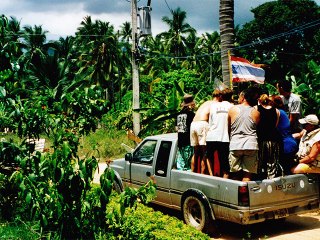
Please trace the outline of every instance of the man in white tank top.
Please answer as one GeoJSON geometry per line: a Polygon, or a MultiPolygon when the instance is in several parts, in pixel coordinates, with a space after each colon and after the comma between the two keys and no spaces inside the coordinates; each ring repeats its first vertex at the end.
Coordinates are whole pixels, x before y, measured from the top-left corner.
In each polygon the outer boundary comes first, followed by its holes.
{"type": "Polygon", "coordinates": [[[213,169],[213,174],[216,176],[223,176],[224,178],[228,178],[230,169],[228,156],[229,154],[229,144],[228,121],[228,113],[229,109],[234,105],[230,102],[232,98],[233,92],[232,90],[227,88],[221,91],[221,101],[212,103],[210,108],[209,123],[209,130],[207,134],[207,157],[211,165],[211,169],[213,169]]]}

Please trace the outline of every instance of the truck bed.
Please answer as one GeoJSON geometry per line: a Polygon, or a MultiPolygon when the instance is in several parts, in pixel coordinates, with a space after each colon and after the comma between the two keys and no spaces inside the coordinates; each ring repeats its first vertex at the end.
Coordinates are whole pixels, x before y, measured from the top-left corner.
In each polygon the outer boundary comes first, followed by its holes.
{"type": "Polygon", "coordinates": [[[211,205],[216,219],[221,219],[243,224],[250,224],[264,221],[267,219],[274,219],[286,217],[290,215],[301,213],[319,208],[319,184],[317,175],[308,175],[300,174],[277,177],[273,179],[267,179],[260,181],[243,182],[229,179],[176,170],[171,170],[171,189],[172,207],[179,208],[181,198],[181,194],[191,188],[197,189],[203,192],[207,197],[211,205]],[[239,193],[239,187],[246,187],[249,189],[249,206],[240,206],[238,197],[239,193]]]}

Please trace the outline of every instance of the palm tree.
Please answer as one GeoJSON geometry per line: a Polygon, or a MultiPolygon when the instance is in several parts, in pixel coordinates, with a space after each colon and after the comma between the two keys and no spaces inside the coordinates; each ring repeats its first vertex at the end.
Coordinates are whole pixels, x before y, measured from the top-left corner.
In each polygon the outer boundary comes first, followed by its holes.
{"type": "Polygon", "coordinates": [[[166,23],[169,27],[169,31],[167,32],[161,33],[162,38],[163,37],[167,47],[166,48],[167,53],[171,53],[176,57],[182,56],[182,55],[186,54],[187,43],[187,39],[186,39],[189,34],[194,33],[197,31],[189,25],[186,21],[186,12],[181,10],[179,7],[175,10],[171,10],[172,18],[165,16],[161,20],[166,23]]]}
{"type": "Polygon", "coordinates": [[[28,64],[26,65],[32,64],[36,66],[40,66],[41,62],[41,58],[46,54],[49,47],[48,43],[46,41],[46,35],[49,31],[43,30],[41,24],[40,26],[34,25],[34,27],[33,27],[29,25],[23,27],[23,48],[27,51],[24,57],[24,62],[28,64]]]}
{"type": "Polygon", "coordinates": [[[72,55],[75,51],[74,49],[73,51],[73,46],[75,38],[70,36],[65,37],[67,38],[60,37],[58,41],[54,41],[52,45],[52,47],[56,49],[59,54],[59,58],[61,58],[64,60],[69,59],[71,54],[72,55]]]}
{"type": "Polygon", "coordinates": [[[142,48],[146,49],[149,55],[146,59],[146,61],[141,64],[142,73],[148,75],[153,76],[151,77],[155,78],[159,75],[164,72],[168,72],[170,69],[171,64],[170,63],[170,59],[162,55],[165,51],[165,47],[163,43],[162,41],[161,43],[161,36],[159,35],[155,37],[155,38],[151,36],[148,36],[142,39],[140,43],[142,48]]]}
{"type": "Polygon", "coordinates": [[[187,53],[188,57],[185,58],[181,66],[186,68],[187,69],[196,69],[200,63],[199,64],[199,60],[197,57],[200,51],[200,49],[196,47],[199,40],[199,37],[195,34],[197,33],[193,32],[187,36],[186,40],[186,45],[187,53]]]}
{"type": "Polygon", "coordinates": [[[199,54],[205,55],[200,59],[198,66],[200,66],[200,68],[198,72],[201,72],[203,77],[206,79],[210,79],[210,83],[212,81],[213,77],[218,78],[222,77],[221,76],[221,59],[220,55],[216,54],[220,51],[220,37],[219,33],[215,31],[216,32],[210,33],[206,32],[201,36],[197,43],[196,48],[200,50],[199,54]]]}
{"type": "Polygon", "coordinates": [[[6,16],[2,15],[0,19],[0,50],[1,48],[0,55],[0,71],[8,69],[11,69],[13,65],[16,65],[16,62],[18,58],[22,55],[22,51],[20,42],[19,41],[19,36],[20,38],[22,32],[20,27],[20,23],[16,18],[12,17],[11,16],[9,20],[6,16]]]}
{"type": "Polygon", "coordinates": [[[118,79],[117,74],[119,74],[117,64],[119,61],[120,51],[116,34],[114,32],[114,27],[108,22],[103,22],[99,20],[92,22],[90,16],[86,16],[81,23],[81,27],[78,28],[78,32],[76,34],[76,44],[79,50],[79,64],[80,69],[78,73],[85,74],[87,85],[96,84],[105,88],[107,97],[111,101],[113,100],[113,96],[115,83],[118,79]]]}
{"type": "Polygon", "coordinates": [[[131,23],[127,21],[125,22],[124,22],[120,28],[120,32],[121,40],[124,41],[129,42],[129,41],[132,37],[132,32],[131,23]]]}
{"type": "Polygon", "coordinates": [[[221,44],[221,59],[222,69],[223,83],[226,85],[231,87],[230,77],[229,64],[229,59],[228,52],[229,50],[231,55],[232,53],[232,49],[234,46],[234,0],[220,0],[219,17],[220,30],[221,44]]]}

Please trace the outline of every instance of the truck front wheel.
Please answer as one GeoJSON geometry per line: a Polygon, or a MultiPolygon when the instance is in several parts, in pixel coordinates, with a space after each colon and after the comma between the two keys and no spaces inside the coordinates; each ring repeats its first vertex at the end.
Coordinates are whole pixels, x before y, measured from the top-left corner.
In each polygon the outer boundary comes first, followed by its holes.
{"type": "Polygon", "coordinates": [[[116,180],[114,180],[113,185],[113,190],[115,191],[119,194],[121,194],[122,190],[122,189],[118,181],[116,180]]]}
{"type": "Polygon", "coordinates": [[[183,216],[185,223],[194,227],[198,230],[201,231],[205,232],[207,231],[210,223],[210,219],[208,214],[203,203],[200,199],[195,196],[189,196],[185,198],[185,199],[182,206],[182,210],[183,216]]]}

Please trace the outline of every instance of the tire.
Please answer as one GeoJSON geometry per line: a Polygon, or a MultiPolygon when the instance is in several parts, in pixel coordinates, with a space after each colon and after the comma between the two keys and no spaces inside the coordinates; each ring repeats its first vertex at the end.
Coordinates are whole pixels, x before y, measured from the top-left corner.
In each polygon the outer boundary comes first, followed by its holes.
{"type": "Polygon", "coordinates": [[[113,185],[112,189],[118,193],[119,195],[122,191],[122,189],[118,181],[115,180],[113,183],[113,185]]]}
{"type": "Polygon", "coordinates": [[[208,213],[206,210],[205,206],[201,200],[197,197],[192,195],[187,197],[186,197],[184,201],[182,206],[182,210],[183,218],[186,224],[192,226],[198,230],[201,231],[205,232],[209,229],[210,225],[210,218],[208,213]]]}

